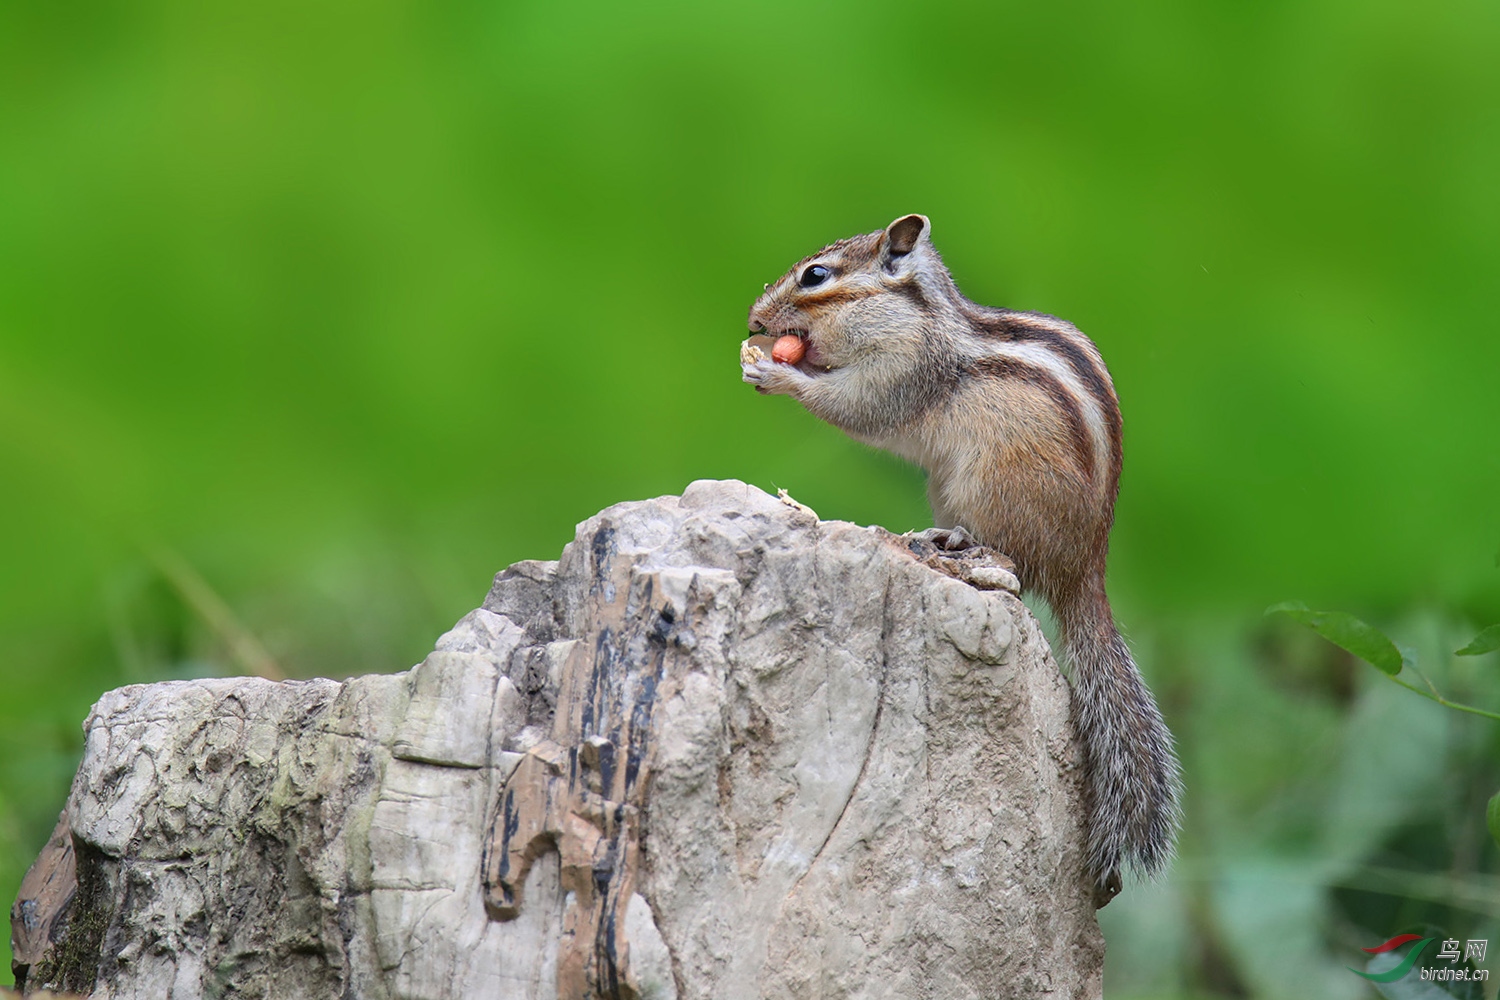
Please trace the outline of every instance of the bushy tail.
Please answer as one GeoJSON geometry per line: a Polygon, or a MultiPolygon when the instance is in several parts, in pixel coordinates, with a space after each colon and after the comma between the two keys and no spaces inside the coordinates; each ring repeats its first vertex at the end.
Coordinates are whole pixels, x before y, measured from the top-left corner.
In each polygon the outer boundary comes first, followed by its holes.
{"type": "Polygon", "coordinates": [[[1072,669],[1074,720],[1084,747],[1090,811],[1088,829],[1090,867],[1100,887],[1118,890],[1122,864],[1150,877],[1159,874],[1169,862],[1179,821],[1180,770],[1171,736],[1102,597],[1083,609],[1057,608],[1072,669]]]}

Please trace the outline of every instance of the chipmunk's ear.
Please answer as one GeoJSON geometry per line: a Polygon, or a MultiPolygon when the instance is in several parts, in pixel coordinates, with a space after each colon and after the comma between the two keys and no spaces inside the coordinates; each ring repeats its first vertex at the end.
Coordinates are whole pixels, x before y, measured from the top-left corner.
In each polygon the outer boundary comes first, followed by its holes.
{"type": "Polygon", "coordinates": [[[886,228],[881,247],[881,255],[887,267],[893,267],[896,260],[910,253],[922,242],[927,241],[930,231],[930,223],[927,217],[919,214],[910,214],[897,219],[886,228]]]}

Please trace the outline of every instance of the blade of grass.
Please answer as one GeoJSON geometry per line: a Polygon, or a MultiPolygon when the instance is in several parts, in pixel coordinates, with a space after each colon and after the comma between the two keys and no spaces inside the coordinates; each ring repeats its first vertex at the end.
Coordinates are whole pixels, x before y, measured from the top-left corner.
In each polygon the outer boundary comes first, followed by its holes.
{"type": "Polygon", "coordinates": [[[147,555],[184,602],[203,620],[225,645],[231,656],[245,673],[273,680],[284,680],[286,675],[266,648],[238,618],[229,606],[188,561],[171,549],[160,546],[146,546],[147,555]]]}

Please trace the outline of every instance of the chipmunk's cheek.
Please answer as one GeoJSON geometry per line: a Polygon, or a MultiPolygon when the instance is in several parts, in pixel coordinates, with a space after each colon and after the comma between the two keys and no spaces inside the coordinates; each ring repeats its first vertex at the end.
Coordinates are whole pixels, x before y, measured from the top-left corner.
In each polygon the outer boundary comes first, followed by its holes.
{"type": "Polygon", "coordinates": [[[797,367],[806,374],[813,376],[825,374],[831,370],[827,357],[810,338],[804,336],[802,340],[803,354],[797,367]]]}

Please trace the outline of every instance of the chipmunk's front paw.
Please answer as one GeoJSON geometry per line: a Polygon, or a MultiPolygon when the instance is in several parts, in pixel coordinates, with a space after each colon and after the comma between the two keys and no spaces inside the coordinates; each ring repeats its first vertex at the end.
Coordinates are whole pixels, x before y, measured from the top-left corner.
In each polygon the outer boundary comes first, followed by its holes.
{"type": "Polygon", "coordinates": [[[762,357],[758,359],[750,360],[742,359],[742,380],[756,387],[757,391],[763,394],[792,394],[801,373],[791,366],[762,357]]]}

